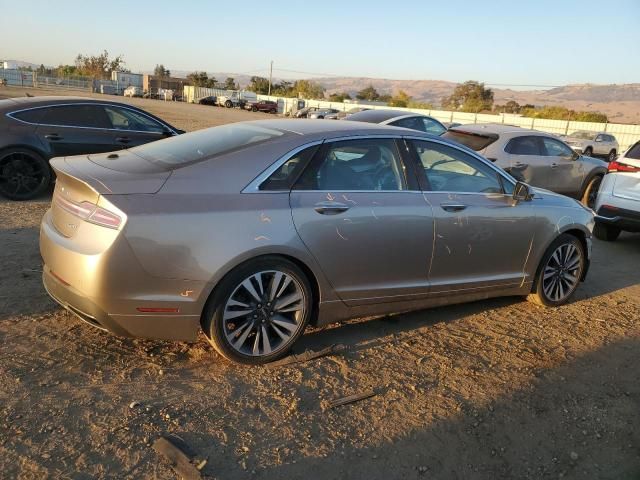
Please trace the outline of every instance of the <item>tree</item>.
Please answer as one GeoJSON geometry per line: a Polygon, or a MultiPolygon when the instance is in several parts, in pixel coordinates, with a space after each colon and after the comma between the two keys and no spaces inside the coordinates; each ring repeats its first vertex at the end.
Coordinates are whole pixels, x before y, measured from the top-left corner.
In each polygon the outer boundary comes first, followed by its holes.
{"type": "Polygon", "coordinates": [[[77,68],[76,66],[72,65],[60,65],[56,68],[55,72],[58,77],[66,77],[78,75],[77,68]]]}
{"type": "Polygon", "coordinates": [[[100,55],[87,55],[79,54],[75,60],[76,73],[83,76],[87,76],[96,79],[107,79],[111,77],[111,71],[125,71],[124,66],[125,63],[122,54],[114,58],[110,58],[108,53],[105,49],[100,55]]]}
{"type": "Polygon", "coordinates": [[[298,95],[293,89],[293,83],[288,81],[282,81],[282,82],[272,85],[272,95],[276,96],[289,97],[294,97],[298,95]]]}
{"type": "Polygon", "coordinates": [[[309,80],[296,80],[293,84],[290,90],[293,96],[298,97],[309,99],[324,99],[324,88],[319,84],[313,81],[309,80]]]}
{"type": "Polygon", "coordinates": [[[257,76],[253,76],[250,78],[250,82],[246,89],[254,92],[258,94],[267,94],[269,91],[269,80],[266,78],[257,76]]]}
{"type": "Polygon", "coordinates": [[[380,95],[374,87],[371,85],[359,91],[356,95],[356,99],[362,100],[375,101],[380,99],[380,95]]]}
{"type": "Polygon", "coordinates": [[[580,121],[602,123],[608,123],[608,118],[606,115],[599,112],[591,112],[570,110],[564,107],[556,106],[544,106],[540,108],[523,108],[520,113],[525,117],[561,120],[580,121]]]}
{"type": "Polygon", "coordinates": [[[519,113],[522,107],[515,101],[511,100],[506,103],[507,104],[501,105],[497,105],[495,108],[496,111],[502,113],[516,114],[519,113]]]}
{"type": "Polygon", "coordinates": [[[154,76],[160,77],[162,78],[166,77],[170,77],[171,74],[170,70],[166,69],[163,64],[156,64],[154,71],[154,76]]]}
{"type": "Polygon", "coordinates": [[[196,71],[187,75],[187,80],[189,80],[192,84],[194,86],[200,87],[215,88],[216,81],[215,77],[209,78],[207,73],[203,71],[201,72],[196,71]]]}
{"type": "Polygon", "coordinates": [[[344,102],[345,99],[351,99],[351,96],[346,92],[336,92],[329,95],[329,100],[335,102],[344,102]]]}
{"type": "Polygon", "coordinates": [[[493,91],[485,87],[484,83],[473,81],[468,81],[457,86],[452,94],[448,97],[443,98],[442,102],[443,108],[454,110],[461,110],[465,112],[479,112],[485,110],[491,110],[493,105],[494,97],[493,91]]]}
{"type": "Polygon", "coordinates": [[[240,86],[236,83],[234,78],[232,77],[227,77],[225,81],[224,88],[228,90],[238,90],[240,86]]]}
{"type": "Polygon", "coordinates": [[[391,98],[388,104],[389,106],[400,107],[404,108],[408,107],[412,97],[402,90],[399,90],[397,94],[391,98]]]}

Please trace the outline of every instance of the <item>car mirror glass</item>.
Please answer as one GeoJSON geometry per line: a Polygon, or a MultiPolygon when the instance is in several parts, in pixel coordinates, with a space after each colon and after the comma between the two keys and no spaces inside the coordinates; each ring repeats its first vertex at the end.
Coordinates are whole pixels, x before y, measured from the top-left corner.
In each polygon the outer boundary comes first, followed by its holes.
{"type": "Polygon", "coordinates": [[[512,196],[514,200],[519,201],[528,201],[531,197],[531,193],[529,187],[526,183],[518,181],[515,186],[513,192],[512,196]]]}

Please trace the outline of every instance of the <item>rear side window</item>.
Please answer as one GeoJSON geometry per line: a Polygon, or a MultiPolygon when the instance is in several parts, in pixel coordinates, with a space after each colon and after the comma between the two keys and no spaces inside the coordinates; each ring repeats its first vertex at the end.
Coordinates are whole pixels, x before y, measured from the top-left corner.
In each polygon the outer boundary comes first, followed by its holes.
{"type": "Polygon", "coordinates": [[[429,118],[417,116],[419,117],[411,117],[398,120],[392,123],[391,125],[420,131],[436,135],[440,135],[447,130],[446,128],[437,122],[429,118]]]}
{"type": "Polygon", "coordinates": [[[38,124],[44,112],[43,108],[21,111],[9,114],[13,117],[24,122],[35,124],[38,124]]]}
{"type": "Polygon", "coordinates": [[[64,105],[62,106],[55,106],[44,108],[44,114],[39,122],[42,124],[60,126],[87,127],[92,128],[110,128],[110,124],[102,106],[96,105],[64,105]]]}
{"type": "Polygon", "coordinates": [[[459,130],[449,130],[442,134],[442,137],[452,140],[468,147],[475,151],[480,151],[486,148],[493,143],[498,140],[499,136],[496,134],[484,134],[459,130]]]}
{"type": "Polygon", "coordinates": [[[535,156],[543,155],[539,138],[535,136],[524,136],[512,138],[505,147],[505,152],[515,155],[537,155],[535,156]]]}
{"type": "Polygon", "coordinates": [[[261,127],[254,125],[234,123],[201,130],[132,148],[129,150],[149,162],[160,164],[172,169],[209,159],[215,156],[237,150],[247,146],[261,143],[285,135],[282,131],[261,127]]]}
{"type": "Polygon", "coordinates": [[[279,168],[265,181],[260,185],[259,190],[264,191],[289,191],[304,168],[311,159],[319,146],[312,146],[294,155],[279,168]]]}
{"type": "Polygon", "coordinates": [[[632,146],[624,156],[627,158],[640,160],[640,142],[638,142],[632,146]]]}

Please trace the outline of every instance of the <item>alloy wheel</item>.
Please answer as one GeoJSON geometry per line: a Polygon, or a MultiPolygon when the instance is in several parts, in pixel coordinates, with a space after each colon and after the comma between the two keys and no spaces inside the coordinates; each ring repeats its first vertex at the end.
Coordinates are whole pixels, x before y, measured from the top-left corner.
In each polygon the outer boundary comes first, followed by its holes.
{"type": "Polygon", "coordinates": [[[542,281],[542,285],[545,296],[553,302],[561,302],[568,298],[578,286],[582,271],[582,251],[572,243],[565,243],[556,248],[544,268],[542,281]]]}
{"type": "Polygon", "coordinates": [[[37,159],[23,152],[12,152],[0,159],[0,191],[11,197],[26,196],[40,189],[43,182],[47,180],[47,176],[43,166],[37,159]]]}
{"type": "Polygon", "coordinates": [[[295,278],[288,274],[277,270],[268,270],[252,274],[237,285],[227,300],[222,314],[224,335],[230,347],[241,354],[255,357],[271,355],[288,347],[292,340],[303,326],[307,301],[303,288],[295,278]]]}

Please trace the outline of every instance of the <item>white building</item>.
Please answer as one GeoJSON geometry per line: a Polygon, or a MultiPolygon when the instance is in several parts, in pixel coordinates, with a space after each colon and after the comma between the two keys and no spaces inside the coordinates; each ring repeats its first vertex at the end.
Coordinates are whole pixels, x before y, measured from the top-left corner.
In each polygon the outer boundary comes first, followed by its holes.
{"type": "Polygon", "coordinates": [[[20,66],[15,62],[11,61],[0,61],[0,67],[2,67],[4,69],[16,69],[20,66]]]}
{"type": "Polygon", "coordinates": [[[118,89],[122,90],[129,86],[142,87],[143,85],[143,75],[141,74],[119,72],[117,71],[112,71],[111,80],[117,84],[118,89]]]}

